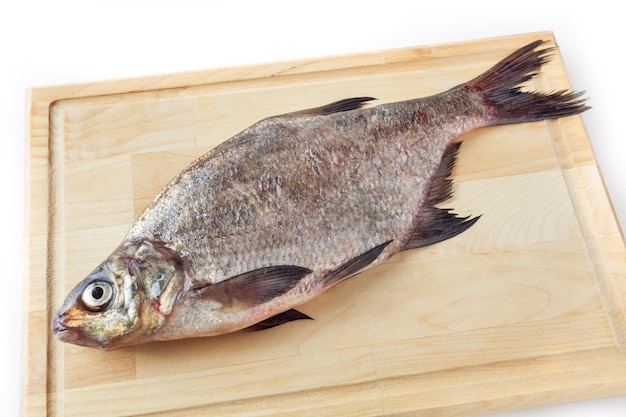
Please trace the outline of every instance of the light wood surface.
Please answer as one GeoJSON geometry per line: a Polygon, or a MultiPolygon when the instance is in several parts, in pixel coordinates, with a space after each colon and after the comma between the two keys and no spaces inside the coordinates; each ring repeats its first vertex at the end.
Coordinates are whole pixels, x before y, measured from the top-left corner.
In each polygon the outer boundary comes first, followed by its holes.
{"type": "MultiPolygon", "coordinates": [[[[431,247],[400,253],[384,264],[343,283],[302,307],[315,321],[295,322],[262,332],[157,343],[107,353],[60,343],[51,337],[50,319],[69,291],[117,246],[137,215],[165,183],[190,161],[263,117],[316,106],[351,96],[375,96],[383,103],[437,93],[472,78],[520,46],[536,39],[554,40],[552,33],[536,33],[452,44],[126,80],[35,89],[29,92],[27,273],[25,290],[23,410],[28,416],[225,415],[377,416],[381,415],[466,416],[507,409],[626,393],[626,250],[580,117],[528,124],[480,129],[465,136],[455,173],[455,195],[446,205],[461,214],[484,215],[474,227],[456,238],[431,247]]],[[[558,52],[530,88],[552,90],[570,88],[558,52]]]]}

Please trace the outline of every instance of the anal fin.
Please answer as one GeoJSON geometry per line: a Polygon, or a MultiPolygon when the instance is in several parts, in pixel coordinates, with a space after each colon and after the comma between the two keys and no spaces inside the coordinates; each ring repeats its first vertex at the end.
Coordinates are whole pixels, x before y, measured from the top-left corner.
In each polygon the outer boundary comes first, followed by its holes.
{"type": "Polygon", "coordinates": [[[442,209],[434,206],[452,197],[452,181],[449,177],[455,165],[458,152],[462,142],[457,142],[449,146],[444,152],[439,166],[432,176],[430,185],[426,194],[422,207],[414,220],[414,228],[403,250],[423,247],[449,239],[463,232],[473,225],[481,217],[460,217],[452,213],[450,209],[442,209]]]}
{"type": "Polygon", "coordinates": [[[463,232],[472,226],[480,217],[479,216],[469,219],[469,217],[459,217],[452,213],[450,209],[442,209],[430,206],[425,208],[418,214],[416,223],[417,225],[409,239],[403,248],[403,250],[423,247],[449,239],[463,232]]]}
{"type": "Polygon", "coordinates": [[[259,331],[267,329],[281,325],[291,321],[304,319],[313,320],[311,317],[295,309],[291,309],[284,312],[278,314],[246,328],[244,331],[259,331]]]}

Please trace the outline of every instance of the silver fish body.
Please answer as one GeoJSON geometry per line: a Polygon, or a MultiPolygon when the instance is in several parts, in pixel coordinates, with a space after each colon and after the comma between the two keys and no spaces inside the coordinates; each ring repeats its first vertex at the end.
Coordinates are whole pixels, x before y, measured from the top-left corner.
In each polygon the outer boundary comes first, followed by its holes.
{"type": "Polygon", "coordinates": [[[543,42],[537,41],[517,51],[477,78],[435,96],[363,108],[369,97],[344,100],[321,107],[273,117],[258,122],[195,161],[168,184],[134,223],[119,248],[69,294],[53,323],[54,332],[63,341],[104,349],[110,349],[149,341],[217,335],[247,328],[264,328],[309,317],[293,309],[362,270],[377,265],[398,251],[424,246],[453,237],[473,225],[478,218],[461,218],[434,206],[451,196],[450,175],[460,144],[457,140],[463,133],[482,126],[533,121],[576,114],[587,109],[578,93],[559,92],[551,94],[523,93],[516,87],[525,81],[545,62],[548,49],[535,51],[543,42]]]}

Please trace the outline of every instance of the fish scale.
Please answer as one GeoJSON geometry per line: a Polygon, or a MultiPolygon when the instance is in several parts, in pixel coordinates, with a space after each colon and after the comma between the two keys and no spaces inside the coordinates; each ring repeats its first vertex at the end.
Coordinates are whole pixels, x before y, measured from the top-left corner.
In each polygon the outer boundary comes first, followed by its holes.
{"type": "Polygon", "coordinates": [[[53,329],[59,340],[100,349],[112,349],[151,341],[217,335],[244,329],[259,330],[310,317],[294,309],[332,286],[382,262],[399,251],[431,245],[453,237],[473,226],[481,216],[470,218],[456,216],[450,210],[437,207],[452,194],[451,172],[460,147],[459,136],[475,128],[508,123],[520,123],[574,115],[588,109],[580,93],[563,91],[548,94],[522,91],[519,86],[533,77],[548,58],[552,48],[538,49],[544,42],[536,41],[519,49],[473,80],[430,97],[371,106],[372,97],[358,97],[262,120],[205,154],[175,177],[155,198],[132,226],[122,243],[105,261],[71,291],[53,321],[53,329]]]}
{"type": "MultiPolygon", "coordinates": [[[[265,152],[259,145],[255,147],[254,152],[261,152],[262,157],[247,152],[239,158],[236,174],[222,177],[221,183],[209,182],[213,194],[222,187],[224,191],[208,219],[219,218],[226,228],[232,226],[236,233],[229,229],[216,233],[214,225],[169,223],[164,225],[151,236],[145,226],[132,229],[127,239],[132,240],[142,236],[160,240],[169,235],[186,236],[209,229],[217,234],[230,236],[227,242],[214,242],[204,239],[205,245],[196,247],[191,252],[184,246],[185,242],[173,242],[174,246],[198,265],[210,263],[209,267],[199,266],[199,270],[224,270],[220,279],[199,275],[194,280],[209,280],[214,283],[247,270],[268,266],[258,254],[268,248],[275,248],[275,259],[266,262],[293,264],[319,264],[323,258],[326,264],[320,264],[319,269],[331,269],[372,247],[372,241],[399,239],[399,232],[407,233],[407,225],[413,216],[407,209],[403,224],[388,213],[410,198],[413,211],[417,211],[421,194],[419,184],[414,184],[422,173],[420,168],[431,164],[414,161],[414,167],[403,174],[404,178],[384,181],[385,175],[379,174],[374,159],[359,157],[359,169],[334,171],[326,156],[336,141],[317,141],[318,167],[322,175],[313,170],[301,172],[299,164],[272,163],[285,160],[294,154],[306,157],[309,148],[305,142],[288,147],[275,141],[267,145],[271,150],[265,152]],[[293,229],[303,219],[308,220],[298,228],[304,242],[316,242],[330,234],[328,218],[333,219],[332,225],[337,237],[346,240],[346,236],[353,235],[349,240],[357,243],[346,257],[334,259],[316,243],[302,244],[308,259],[285,257],[280,248],[293,245],[290,234],[283,231],[293,229]],[[260,190],[250,185],[263,176],[285,178],[281,187],[286,203],[282,210],[272,202],[277,198],[273,187],[260,190]],[[348,195],[353,197],[336,199],[320,198],[316,190],[324,190],[326,194],[348,195]],[[281,227],[275,235],[268,235],[268,229],[279,223],[281,227]],[[241,212],[249,216],[247,224],[241,224],[241,212]],[[385,199],[378,196],[394,197],[393,204],[385,204],[385,199]],[[385,223],[386,227],[377,233],[375,226],[385,223]],[[323,214],[319,216],[303,215],[306,211],[323,214]],[[216,268],[225,259],[229,260],[226,267],[216,268]],[[250,191],[245,193],[238,191],[255,190],[254,196],[250,191]],[[370,236],[369,241],[363,241],[363,236],[370,236]],[[352,218],[338,214],[350,213],[352,218]],[[385,236],[372,236],[372,232],[380,234],[385,236]],[[183,230],[192,226],[192,231],[183,230]],[[333,185],[324,187],[323,183],[333,185]]],[[[357,125],[355,129],[338,133],[345,136],[339,149],[332,149],[339,160],[352,160],[354,152],[375,155],[386,160],[380,164],[389,172],[397,171],[394,155],[387,150],[379,151],[378,146],[388,147],[379,140],[376,147],[362,139],[366,128],[357,125]]],[[[181,180],[175,187],[190,192],[185,201],[191,201],[191,194],[204,194],[195,184],[181,180]]],[[[318,137],[323,134],[308,127],[304,133],[282,138],[284,142],[297,142],[299,137],[307,135],[318,137]]],[[[417,150],[418,154],[431,155],[431,150],[417,150]]],[[[157,204],[168,206],[169,202],[165,198],[157,204]]],[[[326,120],[321,130],[328,129],[326,120]]],[[[172,193],[178,198],[180,193],[172,193]]]]}

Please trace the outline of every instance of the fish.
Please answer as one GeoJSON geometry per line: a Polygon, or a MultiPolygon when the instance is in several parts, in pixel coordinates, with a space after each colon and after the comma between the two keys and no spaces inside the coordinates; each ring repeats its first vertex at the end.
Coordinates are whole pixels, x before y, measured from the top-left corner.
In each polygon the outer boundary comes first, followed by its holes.
{"type": "Polygon", "coordinates": [[[583,92],[564,90],[549,92],[528,91],[522,87],[550,60],[556,48],[539,39],[515,51],[473,79],[432,96],[376,105],[371,96],[348,98],[318,107],[262,119],[197,159],[170,181],[138,217],[117,249],[71,290],[52,321],[52,331],[59,341],[108,351],[149,342],[220,335],[233,332],[266,330],[293,321],[312,318],[296,309],[339,283],[381,263],[400,251],[420,248],[453,238],[475,225],[481,216],[459,216],[451,209],[438,207],[452,196],[452,172],[465,133],[478,128],[506,124],[525,123],[576,115],[589,109],[583,92]]]}

